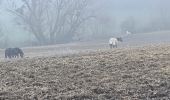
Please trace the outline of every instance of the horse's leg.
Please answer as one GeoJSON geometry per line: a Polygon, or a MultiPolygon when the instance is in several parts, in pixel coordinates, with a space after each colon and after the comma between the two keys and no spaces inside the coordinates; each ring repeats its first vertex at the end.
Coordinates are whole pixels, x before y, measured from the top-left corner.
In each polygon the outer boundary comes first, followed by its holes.
{"type": "Polygon", "coordinates": [[[19,55],[21,54],[17,54],[17,58],[19,58],[19,55]]]}
{"type": "Polygon", "coordinates": [[[6,53],[5,54],[5,58],[7,58],[8,57],[6,53]]]}
{"type": "Polygon", "coordinates": [[[109,44],[110,49],[112,49],[112,44],[109,44]]]}
{"type": "Polygon", "coordinates": [[[117,44],[115,44],[114,47],[117,48],[117,44]]]}
{"type": "Polygon", "coordinates": [[[112,45],[112,48],[114,48],[114,45],[112,45]]]}

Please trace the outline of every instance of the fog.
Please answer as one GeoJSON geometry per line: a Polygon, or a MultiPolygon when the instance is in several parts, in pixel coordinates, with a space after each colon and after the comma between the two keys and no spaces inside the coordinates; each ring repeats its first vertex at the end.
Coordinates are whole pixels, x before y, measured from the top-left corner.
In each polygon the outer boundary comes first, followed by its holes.
{"type": "Polygon", "coordinates": [[[170,11],[169,0],[53,0],[49,1],[41,0],[1,0],[0,11],[0,33],[1,31],[0,40],[0,48],[13,47],[18,46],[18,47],[46,45],[52,45],[56,44],[77,42],[86,41],[91,41],[106,40],[112,37],[124,37],[124,41],[125,40],[133,42],[140,41],[163,41],[168,41],[170,26],[170,11]],[[131,36],[125,37],[127,30],[133,34],[131,36]]]}

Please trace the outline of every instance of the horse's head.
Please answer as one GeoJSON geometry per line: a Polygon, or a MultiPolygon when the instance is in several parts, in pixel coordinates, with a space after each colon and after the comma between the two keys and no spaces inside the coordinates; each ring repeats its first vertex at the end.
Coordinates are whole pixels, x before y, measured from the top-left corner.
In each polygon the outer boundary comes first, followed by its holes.
{"type": "Polygon", "coordinates": [[[20,57],[23,58],[24,56],[24,54],[22,53],[20,53],[20,57]]]}
{"type": "Polygon", "coordinates": [[[19,48],[19,53],[21,58],[25,57],[24,56],[24,52],[20,49],[19,48]]]}
{"type": "Polygon", "coordinates": [[[120,37],[118,37],[117,40],[121,42],[123,42],[123,39],[120,37]]]}
{"type": "Polygon", "coordinates": [[[18,48],[14,48],[15,52],[14,51],[15,55],[22,57],[21,58],[25,57],[24,56],[24,51],[23,53],[22,49],[18,48]]]}

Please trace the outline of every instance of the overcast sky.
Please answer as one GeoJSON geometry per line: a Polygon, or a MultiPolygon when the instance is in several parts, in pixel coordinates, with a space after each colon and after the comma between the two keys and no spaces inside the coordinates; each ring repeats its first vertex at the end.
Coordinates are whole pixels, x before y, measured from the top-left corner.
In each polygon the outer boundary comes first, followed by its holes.
{"type": "MultiPolygon", "coordinates": [[[[100,16],[100,15],[105,16],[110,16],[114,18],[115,18],[116,21],[121,21],[128,17],[132,16],[136,18],[143,20],[141,21],[146,21],[152,19],[155,15],[159,13],[159,10],[163,8],[163,9],[167,9],[169,10],[170,8],[169,3],[170,5],[170,0],[94,0],[92,3],[90,8],[94,8],[92,10],[100,16]]],[[[1,5],[1,7],[0,14],[1,14],[0,18],[2,23],[1,24],[3,23],[3,25],[2,25],[6,31],[5,32],[9,34],[15,34],[15,35],[11,37],[14,38],[14,36],[17,38],[23,37],[25,35],[22,29],[18,28],[18,26],[15,26],[15,25],[12,20],[13,17],[4,10],[7,9],[4,7],[8,7],[10,6],[7,4],[1,5]],[[5,8],[6,9],[3,9],[1,8],[5,8]]],[[[14,0],[17,1],[19,0],[14,0]]]]}

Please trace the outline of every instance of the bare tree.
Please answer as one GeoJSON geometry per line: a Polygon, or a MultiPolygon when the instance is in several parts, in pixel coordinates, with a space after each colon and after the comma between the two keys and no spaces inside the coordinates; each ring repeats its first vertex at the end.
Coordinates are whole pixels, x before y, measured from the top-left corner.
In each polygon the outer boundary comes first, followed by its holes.
{"type": "Polygon", "coordinates": [[[170,22],[169,17],[170,19],[170,14],[169,9],[170,9],[169,5],[170,1],[168,0],[164,0],[164,2],[161,1],[163,0],[157,0],[157,4],[158,2],[156,9],[157,10],[155,15],[151,17],[150,22],[148,24],[148,29],[146,30],[151,31],[159,31],[170,30],[170,22]]]}
{"type": "MultiPolygon", "coordinates": [[[[87,15],[89,16],[85,15],[85,11],[87,6],[87,0],[21,0],[21,5],[15,8],[15,10],[8,10],[13,14],[15,14],[18,18],[19,19],[17,23],[22,26],[34,35],[38,41],[42,44],[53,44],[57,42],[58,40],[56,39],[60,39],[63,37],[67,36],[70,41],[74,34],[82,23],[91,18],[93,16],[87,15]]],[[[19,0],[15,0],[15,2],[17,1],[19,0]]]]}
{"type": "MultiPolygon", "coordinates": [[[[3,35],[2,30],[2,25],[0,25],[0,37],[4,36],[3,35]]],[[[3,0],[0,0],[0,6],[1,4],[3,0]]]]}
{"type": "Polygon", "coordinates": [[[161,0],[159,1],[159,5],[158,8],[159,6],[158,10],[159,9],[157,14],[158,14],[156,19],[154,21],[157,23],[151,22],[153,23],[153,27],[154,25],[156,29],[157,28],[157,30],[170,30],[170,21],[169,20],[170,14],[168,9],[170,8],[168,4],[169,4],[169,0],[166,1],[166,0],[163,2],[161,0]],[[157,24],[159,26],[156,27],[157,24]]]}
{"type": "Polygon", "coordinates": [[[94,37],[98,36],[96,37],[100,38],[104,38],[106,36],[107,37],[114,34],[115,24],[115,22],[111,16],[99,16],[101,17],[97,17],[94,23],[93,27],[90,27],[93,29],[91,29],[93,33],[94,37]]]}

